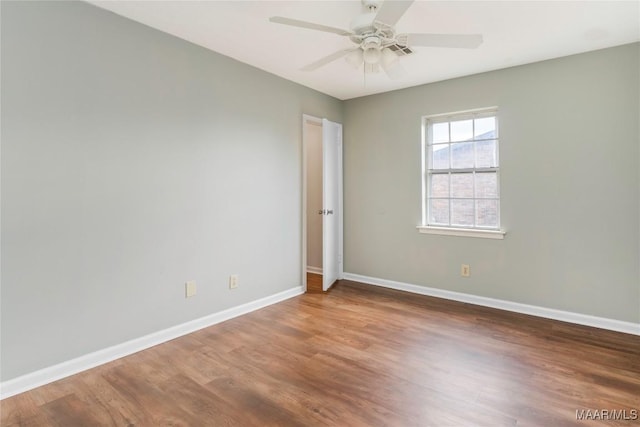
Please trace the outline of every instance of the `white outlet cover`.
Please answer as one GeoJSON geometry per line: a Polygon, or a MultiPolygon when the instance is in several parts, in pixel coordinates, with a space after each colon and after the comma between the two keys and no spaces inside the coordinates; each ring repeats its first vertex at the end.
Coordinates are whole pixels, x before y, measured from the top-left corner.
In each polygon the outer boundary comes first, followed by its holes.
{"type": "Polygon", "coordinates": [[[195,281],[187,281],[185,284],[185,297],[191,297],[197,294],[197,288],[196,283],[195,281]]]}
{"type": "Polygon", "coordinates": [[[460,273],[462,277],[469,277],[470,275],[470,266],[462,263],[460,273]]]}
{"type": "Polygon", "coordinates": [[[229,278],[229,289],[234,289],[238,287],[239,276],[237,275],[231,275],[229,278]]]}

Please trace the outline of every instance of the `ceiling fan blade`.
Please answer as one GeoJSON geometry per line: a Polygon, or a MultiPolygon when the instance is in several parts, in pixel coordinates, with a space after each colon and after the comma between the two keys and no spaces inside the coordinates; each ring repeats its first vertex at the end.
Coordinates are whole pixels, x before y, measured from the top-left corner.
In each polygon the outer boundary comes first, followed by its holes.
{"type": "Polygon", "coordinates": [[[312,71],[323,66],[340,58],[350,53],[350,52],[358,50],[359,48],[353,49],[346,49],[335,52],[312,63],[307,65],[300,70],[302,71],[312,71]]]}
{"type": "Polygon", "coordinates": [[[391,26],[394,26],[397,22],[404,14],[414,1],[415,0],[385,0],[380,7],[378,12],[375,18],[375,20],[391,26]]]}
{"type": "Polygon", "coordinates": [[[446,48],[459,48],[476,49],[483,41],[483,36],[480,34],[471,34],[467,35],[459,34],[425,34],[415,33],[413,34],[408,34],[408,38],[409,46],[445,47],[446,48]]]}
{"type": "Polygon", "coordinates": [[[349,31],[337,28],[314,23],[283,17],[278,16],[274,16],[269,19],[270,22],[293,26],[303,28],[326,32],[332,33],[344,36],[349,36],[354,34],[349,31]]]}

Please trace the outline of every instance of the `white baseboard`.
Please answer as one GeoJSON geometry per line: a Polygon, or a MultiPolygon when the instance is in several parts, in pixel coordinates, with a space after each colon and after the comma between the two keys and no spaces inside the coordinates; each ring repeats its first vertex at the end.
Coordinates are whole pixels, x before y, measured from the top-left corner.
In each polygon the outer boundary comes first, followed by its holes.
{"type": "Polygon", "coordinates": [[[344,279],[413,293],[489,307],[556,320],[636,335],[640,335],[640,323],[635,323],[571,312],[536,306],[474,295],[394,281],[349,273],[344,273],[344,279]]]}
{"type": "Polygon", "coordinates": [[[89,369],[132,354],[179,337],[233,318],[288,299],[304,293],[304,289],[299,286],[247,303],[215,313],[119,344],[67,361],[0,383],[0,400],[35,388],[89,369]]]}
{"type": "Polygon", "coordinates": [[[307,266],[307,272],[310,273],[318,274],[322,275],[323,273],[323,269],[318,267],[311,266],[307,266]]]}

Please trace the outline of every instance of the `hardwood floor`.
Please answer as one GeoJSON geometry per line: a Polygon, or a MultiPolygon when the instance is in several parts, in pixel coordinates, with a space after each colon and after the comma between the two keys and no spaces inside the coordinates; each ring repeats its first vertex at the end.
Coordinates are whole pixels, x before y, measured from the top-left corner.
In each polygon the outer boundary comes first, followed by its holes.
{"type": "Polygon", "coordinates": [[[307,272],[307,293],[323,293],[322,285],[323,277],[321,274],[311,273],[307,272]]]}
{"type": "Polygon", "coordinates": [[[326,294],[306,294],[183,337],[99,367],[2,401],[0,425],[5,426],[294,426],[593,426],[597,425],[638,426],[640,420],[598,421],[576,421],[576,410],[626,410],[625,416],[632,419],[634,410],[640,410],[640,337],[591,328],[343,281],[326,294]]]}

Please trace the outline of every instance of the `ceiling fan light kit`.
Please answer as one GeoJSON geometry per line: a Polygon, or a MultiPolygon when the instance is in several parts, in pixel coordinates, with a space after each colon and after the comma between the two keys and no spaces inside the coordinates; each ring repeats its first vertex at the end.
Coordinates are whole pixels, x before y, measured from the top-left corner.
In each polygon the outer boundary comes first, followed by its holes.
{"type": "Polygon", "coordinates": [[[428,34],[424,33],[406,34],[396,34],[395,25],[415,0],[400,1],[361,0],[365,11],[352,19],[349,31],[320,24],[283,17],[270,17],[271,22],[331,33],[347,37],[358,46],[351,49],[344,49],[322,58],[302,68],[303,71],[312,71],[343,57],[349,65],[357,69],[363,64],[365,73],[378,73],[381,67],[390,79],[398,79],[404,76],[405,72],[400,63],[399,57],[414,53],[409,43],[415,46],[473,49],[478,47],[482,42],[482,35],[476,34],[428,34]]]}
{"type": "Polygon", "coordinates": [[[384,68],[388,68],[397,64],[399,64],[399,57],[392,51],[388,48],[384,48],[381,52],[381,58],[382,64],[384,68]]]}
{"type": "Polygon", "coordinates": [[[375,36],[371,36],[366,38],[362,43],[361,48],[363,51],[363,59],[365,63],[371,64],[375,64],[379,62],[381,57],[381,42],[379,38],[375,36]]]}
{"type": "Polygon", "coordinates": [[[356,69],[360,67],[364,60],[363,56],[364,56],[363,52],[362,50],[358,48],[359,49],[355,49],[348,53],[345,57],[346,62],[354,68],[356,69]]]}
{"type": "Polygon", "coordinates": [[[406,75],[406,71],[404,69],[400,64],[398,55],[388,48],[384,48],[382,51],[382,57],[381,61],[382,67],[386,73],[391,79],[396,80],[402,79],[406,75]]]}

